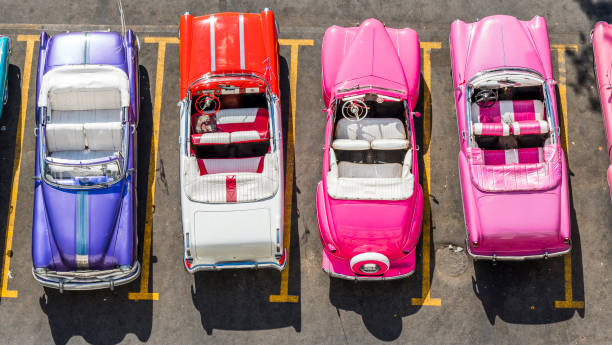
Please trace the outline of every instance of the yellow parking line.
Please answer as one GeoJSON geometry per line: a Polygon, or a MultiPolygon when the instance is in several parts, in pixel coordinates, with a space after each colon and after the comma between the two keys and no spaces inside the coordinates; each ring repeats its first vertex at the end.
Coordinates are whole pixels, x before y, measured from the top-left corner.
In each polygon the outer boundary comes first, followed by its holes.
{"type": "Polygon", "coordinates": [[[431,130],[432,108],[430,89],[431,85],[431,49],[441,49],[441,42],[421,42],[420,45],[423,52],[423,78],[427,86],[423,88],[424,92],[423,96],[424,102],[423,127],[424,127],[423,152],[424,170],[422,173],[424,177],[423,182],[423,201],[424,199],[423,212],[422,241],[422,259],[423,263],[422,286],[422,297],[418,298],[412,298],[412,305],[441,306],[441,298],[430,298],[430,286],[431,282],[430,261],[431,231],[431,210],[429,196],[431,179],[430,174],[430,151],[429,147],[431,138],[431,130]]]}
{"type": "Polygon", "coordinates": [[[12,242],[14,230],[14,224],[17,202],[18,191],[20,176],[24,130],[27,111],[28,100],[34,45],[39,39],[39,35],[18,35],[17,41],[26,41],[26,50],[21,91],[21,106],[17,129],[16,142],[14,154],[13,177],[9,208],[9,215],[6,229],[5,250],[5,255],[2,268],[2,286],[0,292],[0,298],[18,298],[18,290],[8,290],[7,286],[9,273],[12,248],[12,242]]]}
{"type": "Polygon", "coordinates": [[[157,43],[158,47],[157,68],[156,73],[155,96],[153,115],[153,129],[150,152],[150,159],[148,177],[148,192],[146,205],[145,228],[143,248],[142,269],[140,281],[141,283],[139,292],[130,292],[128,296],[130,300],[159,300],[159,294],[154,292],[149,292],[150,263],[152,234],[153,212],[155,201],[156,170],[158,149],[159,125],[160,121],[165,60],[166,44],[179,44],[178,38],[172,37],[145,37],[144,43],[157,43]]]}
{"type": "Polygon", "coordinates": [[[291,113],[288,120],[288,127],[286,161],[285,187],[284,224],[284,246],[287,250],[286,257],[286,265],[281,274],[281,286],[279,295],[269,295],[269,302],[284,302],[297,303],[299,300],[299,296],[289,295],[288,292],[290,245],[292,206],[294,166],[295,167],[294,157],[295,115],[297,90],[298,56],[299,46],[303,45],[308,46],[313,46],[314,41],[309,39],[279,39],[279,44],[291,46],[290,88],[291,109],[291,113]]]}
{"type": "MultiPolygon", "coordinates": [[[[571,50],[578,51],[578,46],[575,44],[554,44],[550,46],[557,53],[558,71],[558,86],[561,104],[561,116],[563,124],[561,127],[561,143],[566,155],[567,162],[569,160],[568,132],[567,109],[567,70],[565,56],[566,50],[571,50]]],[[[565,300],[559,300],[555,301],[555,308],[559,308],[584,309],[584,301],[573,301],[572,259],[571,253],[567,253],[564,257],[565,300]]]]}

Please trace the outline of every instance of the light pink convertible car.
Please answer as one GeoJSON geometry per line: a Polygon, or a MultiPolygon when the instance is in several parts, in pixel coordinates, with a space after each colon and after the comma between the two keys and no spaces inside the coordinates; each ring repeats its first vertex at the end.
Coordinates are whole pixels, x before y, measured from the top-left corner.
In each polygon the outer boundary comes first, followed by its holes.
{"type": "MultiPolygon", "coordinates": [[[[612,163],[612,25],[604,22],[598,22],[591,34],[591,38],[593,46],[594,56],[594,66],[601,106],[607,138],[607,150],[612,163]]],[[[608,185],[612,188],[612,164],[608,167],[607,173],[608,185]]]]}
{"type": "Polygon", "coordinates": [[[547,28],[545,18],[535,17],[529,21],[521,21],[513,17],[499,15],[485,18],[475,23],[467,23],[457,20],[452,24],[450,38],[451,56],[460,142],[459,167],[467,235],[467,247],[470,254],[476,259],[507,260],[519,260],[550,257],[565,254],[571,250],[568,190],[565,157],[558,138],[560,134],[547,28]]]}
{"type": "Polygon", "coordinates": [[[423,198],[421,187],[418,183],[413,116],[418,115],[412,112],[417,102],[420,76],[420,50],[418,36],[414,30],[385,28],[382,22],[369,18],[358,27],[348,28],[333,26],[326,31],[322,47],[322,85],[327,117],[322,177],[317,190],[317,204],[318,220],[323,250],[322,268],[332,276],[351,280],[378,280],[403,278],[413,273],[415,268],[415,253],[421,230],[423,198]]]}

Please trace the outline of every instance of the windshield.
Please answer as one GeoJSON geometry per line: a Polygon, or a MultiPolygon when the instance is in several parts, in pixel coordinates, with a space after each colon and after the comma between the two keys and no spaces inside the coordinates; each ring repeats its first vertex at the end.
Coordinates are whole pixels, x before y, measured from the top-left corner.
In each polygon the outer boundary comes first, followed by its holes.
{"type": "Polygon", "coordinates": [[[103,186],[109,186],[120,179],[122,175],[119,158],[108,162],[86,165],[68,165],[46,162],[44,165],[44,177],[50,183],[65,186],[72,186],[78,188],[87,188],[103,186]]]}

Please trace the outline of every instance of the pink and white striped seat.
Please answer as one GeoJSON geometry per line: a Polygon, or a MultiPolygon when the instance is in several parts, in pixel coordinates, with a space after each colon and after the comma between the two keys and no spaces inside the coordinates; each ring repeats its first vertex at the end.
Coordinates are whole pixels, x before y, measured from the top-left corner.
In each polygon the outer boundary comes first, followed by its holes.
{"type": "Polygon", "coordinates": [[[507,101],[505,100],[494,103],[491,107],[480,107],[476,103],[472,103],[471,111],[473,135],[499,136],[537,134],[543,134],[549,131],[548,123],[544,118],[544,106],[541,100],[521,100],[507,101]]]}
{"type": "Polygon", "coordinates": [[[205,159],[197,159],[197,163],[200,171],[200,176],[209,174],[230,173],[250,172],[253,173],[262,173],[264,166],[264,156],[260,157],[238,158],[205,159]]]}
{"type": "Polygon", "coordinates": [[[482,152],[485,165],[499,165],[522,164],[531,164],[544,162],[543,155],[543,150],[540,146],[535,148],[526,148],[502,150],[483,150],[482,152]]]}
{"type": "Polygon", "coordinates": [[[259,108],[236,108],[232,109],[224,109],[217,111],[216,118],[217,131],[212,133],[192,134],[191,139],[193,145],[223,144],[238,143],[269,140],[268,118],[269,118],[267,109],[259,108]]]}

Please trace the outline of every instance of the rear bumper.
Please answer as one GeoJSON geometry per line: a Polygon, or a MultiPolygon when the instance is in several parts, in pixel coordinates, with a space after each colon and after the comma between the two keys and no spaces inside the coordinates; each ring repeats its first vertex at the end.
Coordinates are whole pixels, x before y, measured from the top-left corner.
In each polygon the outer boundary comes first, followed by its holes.
{"type": "Polygon", "coordinates": [[[139,277],[141,268],[138,260],[135,265],[127,269],[117,269],[109,270],[74,272],[58,272],[54,271],[38,272],[32,267],[32,273],[35,280],[43,286],[58,289],[62,292],[65,290],[86,290],[109,289],[113,290],[115,286],[127,284],[133,281],[139,277]]]}
{"type": "Polygon", "coordinates": [[[390,261],[390,267],[384,274],[375,276],[358,275],[353,272],[350,267],[349,261],[338,258],[335,257],[324,250],[323,255],[322,270],[332,277],[337,278],[356,281],[372,281],[395,280],[402,279],[410,276],[415,272],[416,249],[415,247],[408,255],[401,259],[390,261]]]}
{"type": "Polygon", "coordinates": [[[499,255],[496,254],[488,255],[473,253],[472,249],[466,240],[466,247],[469,254],[474,260],[480,260],[503,261],[519,261],[532,260],[545,259],[562,256],[571,252],[571,246],[565,250],[551,251],[553,252],[544,251],[543,253],[539,254],[521,255],[523,254],[510,255],[506,253],[499,255]]]}
{"type": "Polygon", "coordinates": [[[283,249],[283,255],[280,260],[270,261],[264,261],[260,262],[254,261],[236,261],[222,262],[211,264],[200,264],[188,265],[185,259],[183,261],[186,270],[191,274],[201,271],[217,271],[231,269],[275,269],[281,272],[285,268],[287,260],[286,261],[287,254],[286,249],[283,249]]]}

